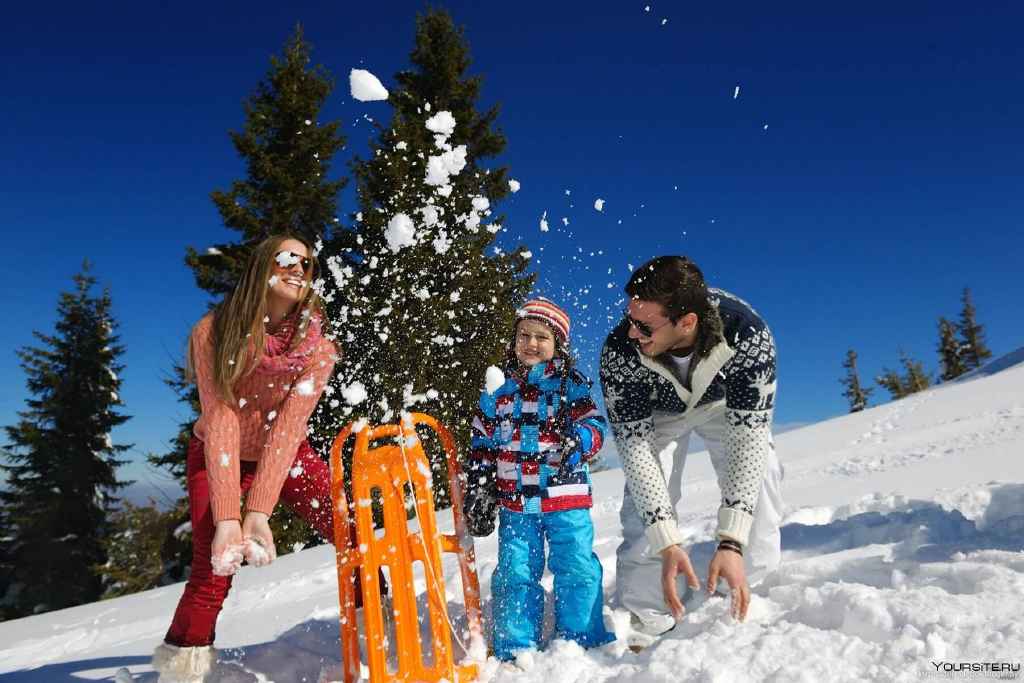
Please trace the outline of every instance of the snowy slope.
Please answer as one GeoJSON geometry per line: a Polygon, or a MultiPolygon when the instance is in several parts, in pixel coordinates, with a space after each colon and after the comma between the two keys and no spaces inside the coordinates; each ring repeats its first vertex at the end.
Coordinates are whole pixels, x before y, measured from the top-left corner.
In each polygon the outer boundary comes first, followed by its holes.
{"type": "MultiPolygon", "coordinates": [[[[901,401],[778,435],[777,448],[786,470],[785,493],[789,508],[783,532],[784,561],[780,571],[758,587],[746,623],[732,622],[723,599],[695,597],[683,623],[657,644],[636,655],[619,642],[588,653],[569,643],[554,642],[546,652],[522,658],[517,668],[487,661],[483,678],[495,681],[733,681],[914,680],[946,662],[1022,662],[1024,653],[1024,435],[1024,365],[1001,359],[1000,371],[933,389],[901,401]]],[[[331,548],[324,547],[285,556],[266,569],[243,568],[221,618],[217,643],[224,649],[216,681],[315,681],[339,662],[337,596],[331,548]]],[[[165,631],[182,587],[176,585],[132,596],[0,624],[0,682],[110,680],[118,668],[127,667],[139,681],[154,681],[147,658],[165,631]]],[[[706,454],[691,456],[680,522],[694,543],[692,551],[699,574],[705,573],[718,494],[706,454]]],[[[596,551],[604,564],[607,595],[614,581],[614,551],[621,535],[617,512],[623,486],[621,469],[595,475],[596,551]]],[[[486,596],[496,553],[496,535],[477,542],[481,583],[486,596]]],[[[463,615],[455,566],[446,567],[450,603],[456,626],[463,615]]],[[[621,613],[607,612],[611,622],[621,621],[621,613]]]]}

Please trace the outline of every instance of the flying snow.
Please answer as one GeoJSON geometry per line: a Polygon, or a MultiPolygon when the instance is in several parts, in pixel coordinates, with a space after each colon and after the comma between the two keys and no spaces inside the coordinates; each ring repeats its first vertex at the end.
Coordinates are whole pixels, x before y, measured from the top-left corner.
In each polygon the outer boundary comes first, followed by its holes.
{"type": "Polygon", "coordinates": [[[352,69],[350,72],[350,86],[351,96],[355,99],[361,101],[377,101],[386,100],[389,94],[377,77],[368,71],[360,69],[352,69]]]}

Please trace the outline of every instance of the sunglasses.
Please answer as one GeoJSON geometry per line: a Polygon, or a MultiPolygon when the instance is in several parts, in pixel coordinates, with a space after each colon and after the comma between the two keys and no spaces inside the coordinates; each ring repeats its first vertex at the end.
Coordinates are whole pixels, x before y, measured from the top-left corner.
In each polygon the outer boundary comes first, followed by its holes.
{"type": "Polygon", "coordinates": [[[275,255],[274,259],[278,267],[283,270],[287,270],[297,263],[301,264],[304,274],[310,273],[314,263],[312,259],[290,251],[280,251],[275,255]]]}
{"type": "Polygon", "coordinates": [[[624,318],[643,336],[649,338],[653,336],[656,331],[668,325],[673,323],[671,318],[665,322],[655,327],[651,327],[648,323],[634,319],[629,314],[628,308],[623,310],[624,318]]]}

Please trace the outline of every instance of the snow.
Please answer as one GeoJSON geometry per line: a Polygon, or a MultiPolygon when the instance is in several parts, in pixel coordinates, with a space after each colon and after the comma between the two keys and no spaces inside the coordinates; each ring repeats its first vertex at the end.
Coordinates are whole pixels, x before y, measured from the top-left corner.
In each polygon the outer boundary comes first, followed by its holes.
{"type": "MultiPolygon", "coordinates": [[[[534,683],[558,681],[912,681],[930,675],[964,672],[964,663],[1020,663],[1024,645],[1024,476],[1024,363],[995,359],[999,372],[981,373],[969,381],[944,384],[904,399],[776,435],[776,445],[784,470],[783,562],[778,571],[756,586],[746,622],[733,621],[725,599],[698,594],[687,598],[687,614],[674,630],[637,655],[621,640],[594,651],[563,641],[552,641],[544,651],[524,654],[513,667],[489,659],[482,665],[480,681],[534,683]]],[[[242,567],[216,628],[221,661],[210,681],[317,681],[322,671],[336,670],[340,661],[337,588],[334,549],[324,546],[283,556],[264,568],[242,567]]],[[[134,595],[0,623],[0,679],[28,683],[62,680],[109,680],[124,666],[139,680],[153,683],[148,657],[166,631],[183,587],[179,583],[134,595]]],[[[706,578],[719,493],[706,451],[690,454],[678,519],[699,576],[706,578]]],[[[620,635],[626,629],[625,615],[607,603],[613,593],[623,479],[621,469],[610,469],[594,474],[594,550],[603,565],[607,623],[620,635]]],[[[475,542],[486,624],[490,628],[490,583],[496,560],[497,533],[475,542]]],[[[447,558],[443,568],[450,618],[458,631],[466,625],[458,566],[447,558]]],[[[451,512],[437,513],[442,533],[452,531],[451,512]]],[[[425,581],[419,581],[419,607],[426,605],[425,581]]],[[[550,603],[551,575],[542,579],[550,603]]],[[[608,439],[605,449],[614,461],[614,444],[608,439]]]]}
{"type": "Polygon", "coordinates": [[[353,98],[360,101],[377,101],[386,100],[389,94],[376,76],[368,71],[360,69],[352,69],[350,72],[350,91],[353,98]]]}
{"type": "Polygon", "coordinates": [[[599,198],[595,200],[594,205],[595,210],[602,212],[604,207],[605,201],[604,199],[599,198]]]}
{"type": "Polygon", "coordinates": [[[368,395],[366,388],[361,382],[355,382],[341,389],[341,393],[346,402],[350,405],[357,405],[367,399],[368,395]]]}
{"type": "Polygon", "coordinates": [[[411,218],[407,215],[403,213],[397,213],[389,222],[385,232],[385,237],[391,250],[396,253],[405,247],[411,246],[415,244],[415,226],[411,218]]]}
{"type": "Polygon", "coordinates": [[[487,368],[485,374],[485,386],[487,394],[492,394],[505,384],[506,379],[501,369],[492,365],[487,368]]]}
{"type": "Polygon", "coordinates": [[[737,99],[739,97],[740,91],[740,86],[736,85],[734,90],[733,99],[737,99]]]}
{"type": "Polygon", "coordinates": [[[547,219],[547,211],[544,211],[542,217],[540,218],[539,225],[541,232],[548,232],[550,228],[547,219]]]}
{"type": "Polygon", "coordinates": [[[513,179],[509,179],[509,184],[510,192],[515,193],[519,191],[521,187],[520,181],[513,179]]]}
{"type": "Polygon", "coordinates": [[[315,391],[315,383],[313,378],[308,378],[297,383],[295,387],[299,395],[308,396],[312,396],[315,391]]]}
{"type": "Polygon", "coordinates": [[[426,120],[425,124],[428,130],[446,137],[450,137],[454,131],[456,123],[455,119],[449,111],[441,111],[426,120]]]}

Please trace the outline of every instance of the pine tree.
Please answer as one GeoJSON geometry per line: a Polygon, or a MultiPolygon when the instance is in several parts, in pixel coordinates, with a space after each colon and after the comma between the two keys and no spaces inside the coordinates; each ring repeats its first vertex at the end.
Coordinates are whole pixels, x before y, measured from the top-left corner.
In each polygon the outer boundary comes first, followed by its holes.
{"type": "Polygon", "coordinates": [[[962,297],[962,308],[959,325],[962,340],[961,347],[961,356],[967,371],[981,366],[985,360],[991,358],[992,354],[985,344],[983,327],[977,323],[975,316],[976,312],[971,297],[969,288],[965,288],[962,297]]]}
{"type": "Polygon", "coordinates": [[[867,405],[868,396],[872,393],[873,389],[861,386],[856,364],[857,354],[853,349],[849,349],[847,355],[846,359],[843,363],[843,367],[848,371],[845,377],[839,381],[846,387],[843,394],[848,400],[850,404],[850,412],[852,413],[861,411],[865,409],[867,405]]]}
{"type": "Polygon", "coordinates": [[[931,385],[931,377],[923,368],[922,363],[913,359],[909,355],[901,354],[901,363],[904,367],[905,373],[903,381],[907,394],[917,393],[926,389],[931,385]]]}
{"type": "Polygon", "coordinates": [[[892,400],[897,400],[905,397],[908,393],[903,380],[898,372],[884,367],[882,374],[875,379],[877,383],[889,392],[892,400]]]}
{"type": "Polygon", "coordinates": [[[940,317],[938,324],[939,332],[939,340],[938,351],[942,370],[940,376],[942,381],[950,381],[963,374],[967,369],[964,364],[961,351],[961,345],[956,338],[958,326],[944,317],[940,317]]]}
{"type": "Polygon", "coordinates": [[[6,427],[9,464],[2,467],[8,477],[6,487],[0,492],[5,536],[0,543],[0,553],[9,564],[6,590],[0,601],[3,618],[41,612],[94,601],[101,595],[101,581],[94,568],[107,560],[102,543],[107,527],[106,521],[118,502],[116,494],[127,483],[117,480],[116,467],[124,462],[117,457],[131,446],[112,444],[110,431],[130,418],[118,413],[122,348],[119,344],[108,290],[95,297],[90,292],[95,282],[85,262],[82,272],[74,277],[75,291],[60,294],[55,334],[33,333],[42,345],[18,350],[31,396],[18,424],[6,427]]]}
{"type": "MultiPolygon", "coordinates": [[[[245,104],[245,124],[242,130],[229,132],[236,150],[246,163],[246,177],[232,182],[228,190],[215,190],[211,195],[225,226],[239,233],[239,241],[215,245],[202,253],[189,247],[185,261],[194,272],[198,286],[215,297],[231,291],[253,247],[269,235],[284,232],[300,235],[314,244],[323,240],[337,221],[338,195],[346,184],[346,179],[328,180],[334,155],[346,145],[338,121],[320,121],[321,112],[335,86],[333,77],[323,65],[311,65],[311,46],[304,38],[300,24],[286,42],[281,56],[272,56],[270,69],[245,104]]],[[[166,383],[179,394],[179,400],[191,408],[191,417],[181,425],[166,454],[149,456],[150,463],[167,469],[184,485],[188,443],[200,408],[196,387],[185,380],[182,366],[177,366],[166,383]]],[[[312,540],[314,532],[284,508],[271,518],[279,555],[312,540]]]]}
{"type": "MultiPolygon", "coordinates": [[[[477,112],[482,78],[466,74],[471,62],[466,38],[445,11],[432,10],[418,17],[415,45],[410,58],[413,67],[394,76],[399,87],[389,94],[393,112],[389,127],[379,127],[368,158],[353,161],[360,209],[352,229],[338,233],[325,252],[337,291],[329,299],[330,318],[340,326],[345,351],[336,383],[340,393],[320,416],[323,433],[332,434],[353,417],[361,414],[377,424],[395,421],[403,409],[428,412],[450,428],[462,446],[468,445],[468,427],[487,365],[499,363],[513,325],[515,312],[533,283],[521,248],[507,254],[492,246],[503,219],[492,214],[492,207],[509,192],[507,168],[485,168],[482,162],[503,152],[507,140],[495,126],[498,108],[477,112]],[[369,393],[359,402],[359,385],[369,393]]],[[[447,479],[441,460],[435,458],[435,500],[444,506],[447,479]]]]}

